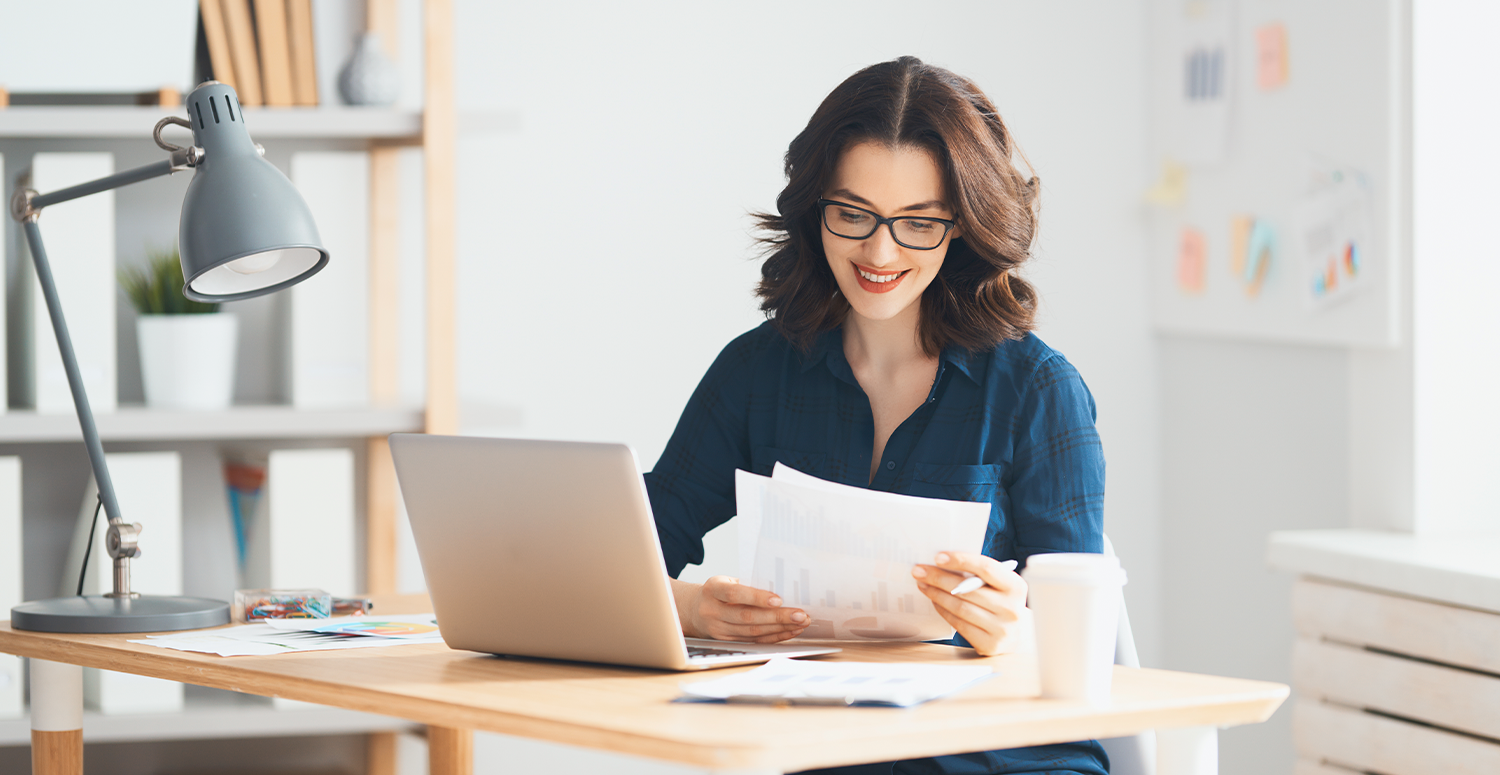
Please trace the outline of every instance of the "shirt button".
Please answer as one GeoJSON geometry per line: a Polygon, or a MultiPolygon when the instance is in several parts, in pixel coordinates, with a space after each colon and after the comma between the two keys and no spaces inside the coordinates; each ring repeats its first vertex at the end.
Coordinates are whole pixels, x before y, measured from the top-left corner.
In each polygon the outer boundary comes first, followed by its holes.
{"type": "Polygon", "coordinates": [[[893,470],[896,465],[894,461],[888,461],[885,465],[887,470],[893,470]]]}

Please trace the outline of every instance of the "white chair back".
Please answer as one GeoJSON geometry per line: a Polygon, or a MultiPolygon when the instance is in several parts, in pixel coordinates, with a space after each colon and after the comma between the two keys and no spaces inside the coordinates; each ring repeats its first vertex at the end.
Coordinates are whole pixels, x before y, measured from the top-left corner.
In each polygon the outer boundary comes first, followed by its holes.
{"type": "MultiPolygon", "coordinates": [[[[1155,731],[1148,731],[1132,736],[1099,740],[1110,759],[1112,775],[1156,775],[1156,740],[1155,731]]],[[[1130,667],[1140,667],[1139,660],[1125,604],[1122,589],[1118,619],[1115,664],[1130,667]]],[[[1116,556],[1107,534],[1104,538],[1104,555],[1116,556]]]]}

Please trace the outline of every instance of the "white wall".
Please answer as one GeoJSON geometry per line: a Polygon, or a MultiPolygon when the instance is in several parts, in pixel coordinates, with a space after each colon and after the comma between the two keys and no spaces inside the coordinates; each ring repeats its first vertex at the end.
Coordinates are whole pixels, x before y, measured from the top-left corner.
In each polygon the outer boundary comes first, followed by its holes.
{"type": "Polygon", "coordinates": [[[1129,604],[1145,661],[1159,665],[1162,651],[1156,352],[1148,326],[1144,278],[1145,220],[1139,193],[1147,186],[1145,3],[1133,2],[812,4],[779,0],[752,4],[498,4],[470,0],[457,3],[456,72],[460,116],[518,111],[519,131],[461,135],[459,150],[459,365],[465,432],[631,442],[648,468],[659,454],[697,380],[724,343],[761,321],[751,291],[758,274],[746,211],[774,207],[786,145],[833,86],[862,66],[909,53],[973,78],[997,104],[1043,181],[1041,237],[1030,275],[1043,293],[1041,336],[1075,362],[1096,396],[1109,469],[1106,526],[1130,570],[1129,604]]]}

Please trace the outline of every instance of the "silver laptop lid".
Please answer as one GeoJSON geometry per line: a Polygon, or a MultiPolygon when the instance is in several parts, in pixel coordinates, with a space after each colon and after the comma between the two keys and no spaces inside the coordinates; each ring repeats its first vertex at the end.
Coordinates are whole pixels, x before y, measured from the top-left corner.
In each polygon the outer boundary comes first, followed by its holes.
{"type": "Polygon", "coordinates": [[[633,452],[626,445],[405,434],[392,434],[390,444],[427,584],[445,641],[453,648],[501,654],[679,669],[687,665],[687,655],[644,486],[633,452]]]}

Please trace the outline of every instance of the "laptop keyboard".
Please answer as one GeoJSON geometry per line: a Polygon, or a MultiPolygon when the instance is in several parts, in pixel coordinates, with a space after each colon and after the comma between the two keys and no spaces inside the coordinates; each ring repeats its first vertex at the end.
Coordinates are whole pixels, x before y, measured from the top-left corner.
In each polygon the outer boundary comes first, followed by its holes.
{"type": "Polygon", "coordinates": [[[687,648],[689,657],[707,657],[730,656],[744,655],[750,653],[746,651],[729,649],[695,646],[688,645],[687,648]]]}

